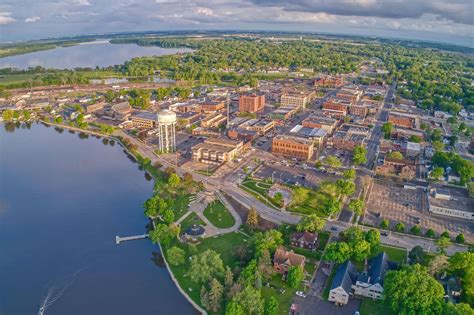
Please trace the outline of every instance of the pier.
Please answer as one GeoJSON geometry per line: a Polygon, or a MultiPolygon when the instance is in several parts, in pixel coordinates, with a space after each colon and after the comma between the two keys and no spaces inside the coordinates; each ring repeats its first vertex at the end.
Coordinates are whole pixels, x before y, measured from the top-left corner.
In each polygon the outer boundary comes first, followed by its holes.
{"type": "Polygon", "coordinates": [[[117,236],[115,238],[116,244],[118,245],[122,242],[136,240],[148,238],[148,234],[142,234],[144,235],[139,235],[123,237],[117,236]]]}

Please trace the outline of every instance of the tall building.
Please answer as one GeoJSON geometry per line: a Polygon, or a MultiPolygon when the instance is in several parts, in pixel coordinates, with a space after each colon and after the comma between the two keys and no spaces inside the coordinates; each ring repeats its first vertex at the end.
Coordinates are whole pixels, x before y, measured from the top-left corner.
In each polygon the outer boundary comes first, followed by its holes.
{"type": "Polygon", "coordinates": [[[241,95],[239,99],[239,110],[240,112],[244,112],[257,113],[263,111],[263,110],[265,106],[265,95],[247,94],[249,95],[241,95]]]}
{"type": "Polygon", "coordinates": [[[157,121],[159,144],[159,152],[174,152],[176,149],[176,140],[175,131],[176,127],[177,119],[175,112],[168,110],[163,110],[157,113],[157,121]]]}
{"type": "Polygon", "coordinates": [[[314,144],[312,140],[295,136],[283,135],[278,135],[273,138],[272,145],[272,154],[279,155],[290,158],[296,158],[302,160],[309,160],[313,156],[314,150],[314,144]]]}
{"type": "Polygon", "coordinates": [[[281,106],[286,107],[298,107],[304,109],[309,101],[310,100],[310,96],[306,93],[300,92],[287,92],[282,94],[281,99],[281,106]]]}

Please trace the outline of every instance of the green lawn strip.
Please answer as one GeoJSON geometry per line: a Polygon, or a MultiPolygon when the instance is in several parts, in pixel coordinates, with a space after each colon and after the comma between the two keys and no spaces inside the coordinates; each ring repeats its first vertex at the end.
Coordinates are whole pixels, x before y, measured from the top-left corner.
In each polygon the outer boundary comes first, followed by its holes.
{"type": "Polygon", "coordinates": [[[300,214],[307,214],[305,215],[315,214],[320,217],[323,218],[327,218],[327,216],[322,210],[315,208],[312,207],[307,204],[302,204],[304,205],[296,206],[290,206],[288,210],[291,212],[297,213],[300,214]]]}
{"type": "Polygon", "coordinates": [[[318,235],[318,246],[317,250],[322,251],[324,251],[329,240],[330,236],[330,232],[320,232],[318,235]]]}
{"type": "Polygon", "coordinates": [[[385,304],[382,301],[378,300],[374,300],[366,298],[363,298],[361,304],[359,311],[361,315],[395,315],[395,313],[385,304]]]}
{"type": "Polygon", "coordinates": [[[308,258],[312,258],[318,260],[321,258],[321,254],[320,253],[316,251],[312,251],[301,248],[291,246],[292,250],[296,253],[304,256],[308,258]]]}
{"type": "Polygon", "coordinates": [[[185,231],[188,228],[194,224],[196,224],[204,226],[206,225],[204,221],[194,212],[191,212],[181,223],[181,231],[185,231]]]}
{"type": "Polygon", "coordinates": [[[220,200],[216,200],[208,205],[204,212],[204,216],[215,226],[219,228],[229,228],[231,227],[236,223],[234,218],[222,203],[220,200]]]}
{"type": "Polygon", "coordinates": [[[324,290],[322,296],[324,300],[327,300],[329,296],[329,292],[333,281],[338,267],[338,264],[334,264],[334,265],[328,278],[327,279],[324,290]]]}

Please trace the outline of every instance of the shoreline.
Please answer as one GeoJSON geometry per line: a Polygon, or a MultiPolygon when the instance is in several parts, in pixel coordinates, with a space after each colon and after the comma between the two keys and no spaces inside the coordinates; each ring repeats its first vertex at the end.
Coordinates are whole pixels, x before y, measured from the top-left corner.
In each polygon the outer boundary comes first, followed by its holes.
{"type": "MultiPolygon", "coordinates": [[[[204,315],[208,315],[206,311],[192,299],[180,285],[172,271],[167,261],[162,247],[158,241],[158,246],[167,270],[173,282],[178,290],[193,307],[199,312],[204,315]]],[[[112,135],[107,135],[96,132],[89,130],[84,130],[76,127],[54,123],[43,121],[45,120],[36,120],[50,126],[53,126],[70,130],[87,133],[93,135],[115,140],[121,147],[137,161],[138,161],[137,157],[131,151],[127,149],[121,141],[116,137],[112,135]]],[[[147,169],[143,168],[144,172],[154,179],[154,177],[147,169]]]]}

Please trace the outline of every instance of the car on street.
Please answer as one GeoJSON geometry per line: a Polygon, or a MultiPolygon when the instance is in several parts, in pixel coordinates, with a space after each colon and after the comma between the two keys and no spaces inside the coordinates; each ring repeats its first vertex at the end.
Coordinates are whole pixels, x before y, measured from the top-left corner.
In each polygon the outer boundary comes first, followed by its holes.
{"type": "Polygon", "coordinates": [[[296,293],[295,294],[300,297],[304,298],[307,296],[301,291],[296,291],[296,293]]]}
{"type": "Polygon", "coordinates": [[[334,227],[334,226],[330,228],[330,230],[335,231],[339,230],[336,228],[338,227],[334,227]]]}

